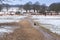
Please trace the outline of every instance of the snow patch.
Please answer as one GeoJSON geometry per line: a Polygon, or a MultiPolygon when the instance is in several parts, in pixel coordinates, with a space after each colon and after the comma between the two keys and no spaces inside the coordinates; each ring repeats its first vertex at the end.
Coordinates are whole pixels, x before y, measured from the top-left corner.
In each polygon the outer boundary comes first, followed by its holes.
{"type": "Polygon", "coordinates": [[[13,15],[15,16],[0,16],[0,23],[4,23],[11,22],[17,22],[26,17],[27,16],[17,16],[13,15]]]}
{"type": "Polygon", "coordinates": [[[60,16],[34,16],[36,15],[32,16],[32,18],[33,20],[38,22],[42,24],[44,25],[42,26],[46,26],[44,27],[50,30],[54,33],[56,33],[60,35],[60,16]],[[48,24],[49,26],[47,26],[48,24]],[[51,25],[52,26],[50,26],[50,25],[51,25]]]}

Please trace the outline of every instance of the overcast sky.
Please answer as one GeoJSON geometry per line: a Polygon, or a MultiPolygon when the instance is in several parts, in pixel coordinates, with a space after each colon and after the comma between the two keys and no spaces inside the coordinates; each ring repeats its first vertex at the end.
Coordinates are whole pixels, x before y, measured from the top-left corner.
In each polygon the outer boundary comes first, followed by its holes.
{"type": "MultiPolygon", "coordinates": [[[[14,0],[16,1],[8,0],[13,2],[8,2],[10,4],[16,5],[17,4],[24,4],[30,1],[33,3],[37,2],[36,1],[40,2],[40,4],[46,4],[48,6],[53,3],[55,3],[60,2],[60,0],[20,0],[22,1],[18,0],[14,0]]],[[[6,3],[8,3],[6,2],[4,2],[6,3]]]]}

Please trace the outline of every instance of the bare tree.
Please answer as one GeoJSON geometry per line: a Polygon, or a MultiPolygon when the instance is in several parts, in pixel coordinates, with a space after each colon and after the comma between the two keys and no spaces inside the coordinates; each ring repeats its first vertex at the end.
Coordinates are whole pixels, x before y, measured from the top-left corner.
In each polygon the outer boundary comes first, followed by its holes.
{"type": "Polygon", "coordinates": [[[42,6],[41,4],[41,9],[40,10],[42,14],[46,15],[46,12],[45,12],[47,9],[47,7],[44,3],[42,6]]]}
{"type": "Polygon", "coordinates": [[[35,9],[38,13],[40,9],[40,4],[37,0],[37,2],[33,4],[33,7],[35,13],[35,9]]]}
{"type": "Polygon", "coordinates": [[[29,13],[32,7],[32,2],[29,2],[25,4],[23,8],[26,10],[26,13],[29,9],[29,13]]]}
{"type": "Polygon", "coordinates": [[[58,15],[60,11],[60,3],[52,3],[49,7],[50,11],[55,11],[58,15]]]}

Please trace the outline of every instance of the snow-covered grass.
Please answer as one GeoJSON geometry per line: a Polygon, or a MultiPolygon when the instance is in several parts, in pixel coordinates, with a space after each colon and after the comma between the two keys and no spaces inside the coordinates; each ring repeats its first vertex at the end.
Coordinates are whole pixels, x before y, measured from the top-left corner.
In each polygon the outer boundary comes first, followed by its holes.
{"type": "Polygon", "coordinates": [[[0,16],[0,23],[12,22],[17,22],[22,19],[26,17],[27,16],[19,16],[13,15],[15,16],[0,16]]]}
{"type": "Polygon", "coordinates": [[[60,19],[60,16],[50,16],[38,15],[32,15],[33,17],[31,18],[42,18],[47,19],[45,18],[52,19],[60,19]]]}
{"type": "MultiPolygon", "coordinates": [[[[0,16],[0,23],[6,23],[15,22],[19,22],[20,20],[25,18],[26,16],[19,15],[21,16],[16,15],[10,16],[12,15],[3,15],[5,16],[0,16]]],[[[0,26],[0,36],[1,34],[4,35],[4,33],[12,33],[16,27],[14,26],[15,27],[11,26],[2,26],[4,25],[0,26]]]]}
{"type": "Polygon", "coordinates": [[[60,16],[38,16],[34,15],[33,17],[32,15],[32,20],[33,18],[35,22],[36,21],[42,24],[43,24],[44,27],[51,30],[53,33],[56,33],[60,35],[60,16]]]}
{"type": "Polygon", "coordinates": [[[0,37],[4,35],[5,33],[9,33],[7,34],[12,33],[13,33],[15,29],[19,28],[20,27],[10,26],[2,26],[4,25],[0,26],[0,37]]]}
{"type": "MultiPolygon", "coordinates": [[[[16,15],[10,16],[12,15],[5,15],[7,16],[3,15],[5,16],[0,16],[0,23],[6,23],[15,22],[19,22],[20,20],[25,18],[26,16],[19,15],[21,16],[16,15]]],[[[15,28],[16,29],[18,27],[13,26],[15,27],[11,26],[2,26],[4,25],[0,26],[0,36],[3,35],[5,34],[3,33],[8,33],[8,34],[13,32],[15,28]]]]}

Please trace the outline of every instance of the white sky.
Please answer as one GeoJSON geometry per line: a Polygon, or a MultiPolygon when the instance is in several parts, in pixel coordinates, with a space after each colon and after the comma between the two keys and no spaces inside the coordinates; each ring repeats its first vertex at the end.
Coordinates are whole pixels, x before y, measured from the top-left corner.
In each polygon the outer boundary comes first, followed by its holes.
{"type": "Polygon", "coordinates": [[[40,4],[45,4],[49,6],[51,4],[55,2],[60,2],[60,0],[14,0],[16,1],[12,0],[14,1],[10,0],[8,0],[12,2],[4,2],[6,3],[15,5],[18,4],[24,4],[30,1],[33,3],[37,2],[36,1],[40,2],[40,4]]]}

